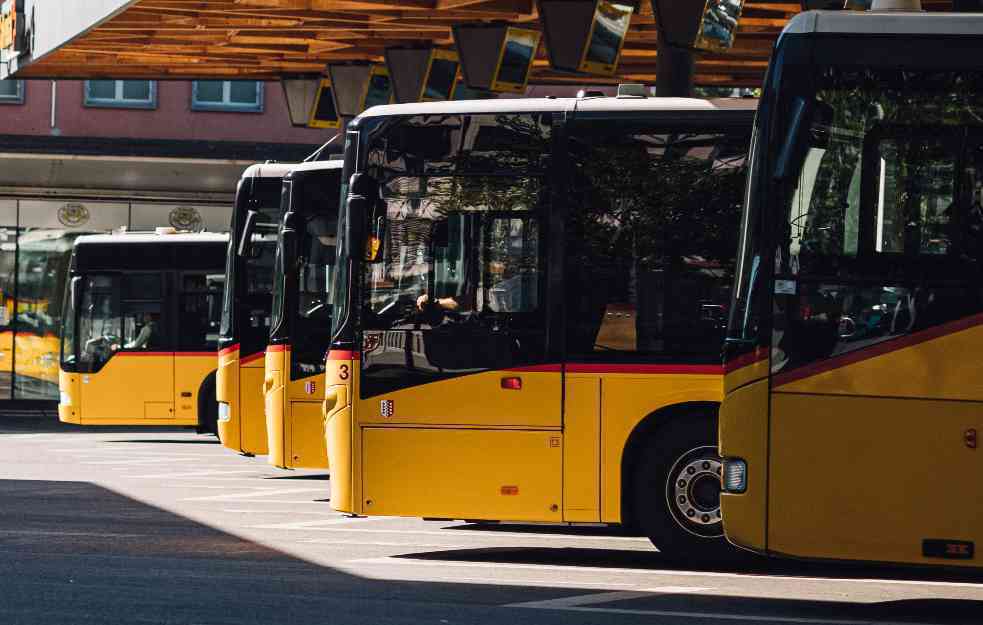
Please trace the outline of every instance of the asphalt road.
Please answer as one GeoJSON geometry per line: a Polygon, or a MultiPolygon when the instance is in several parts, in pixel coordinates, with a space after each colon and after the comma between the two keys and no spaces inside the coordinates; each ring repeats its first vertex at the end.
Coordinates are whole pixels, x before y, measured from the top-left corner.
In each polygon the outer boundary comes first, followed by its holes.
{"type": "Polygon", "coordinates": [[[297,625],[479,624],[484,625],[645,623],[651,625],[741,624],[870,625],[892,623],[982,624],[983,620],[983,575],[878,567],[847,567],[776,561],[749,563],[729,569],[703,569],[669,564],[643,539],[623,536],[611,529],[476,524],[383,518],[348,518],[329,509],[327,474],[313,471],[286,472],[269,467],[264,458],[244,458],[224,449],[212,439],[186,430],[84,429],[30,419],[0,422],[0,625],[172,624],[297,625]]]}

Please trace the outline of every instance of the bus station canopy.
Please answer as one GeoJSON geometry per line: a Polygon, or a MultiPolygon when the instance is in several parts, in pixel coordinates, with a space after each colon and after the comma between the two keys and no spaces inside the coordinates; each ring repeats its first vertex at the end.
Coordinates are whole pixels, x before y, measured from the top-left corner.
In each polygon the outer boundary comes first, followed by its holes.
{"type": "MultiPolygon", "coordinates": [[[[29,51],[15,56],[7,49],[0,74],[24,78],[278,79],[289,75],[319,73],[330,63],[357,61],[382,61],[385,48],[426,44],[452,48],[452,25],[467,23],[500,21],[541,31],[538,0],[88,0],[81,2],[50,0],[8,0],[23,5],[29,51]]],[[[731,49],[696,54],[694,84],[755,88],[761,84],[772,45],[788,20],[803,9],[799,2],[772,0],[746,0],[731,49]]],[[[617,73],[606,77],[566,73],[552,69],[542,45],[532,68],[530,84],[655,82],[659,29],[650,0],[636,3],[617,73]]],[[[924,0],[925,10],[951,10],[951,0],[924,0]]],[[[680,0],[658,0],[668,7],[686,4],[680,0]]]]}

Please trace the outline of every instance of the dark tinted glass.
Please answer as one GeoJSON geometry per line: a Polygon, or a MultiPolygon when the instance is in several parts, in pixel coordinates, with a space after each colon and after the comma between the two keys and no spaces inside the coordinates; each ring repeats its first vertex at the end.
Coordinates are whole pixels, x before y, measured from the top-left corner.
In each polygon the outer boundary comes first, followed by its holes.
{"type": "Polygon", "coordinates": [[[573,168],[570,213],[566,226],[566,300],[568,361],[667,363],[717,363],[724,334],[737,239],[736,234],[745,180],[745,167],[749,128],[727,131],[702,130],[669,132],[615,121],[598,121],[578,126],[570,138],[573,168]]]}
{"type": "Polygon", "coordinates": [[[520,84],[524,82],[535,51],[531,46],[519,41],[506,40],[505,48],[497,79],[501,82],[520,84]]]}
{"type": "Polygon", "coordinates": [[[334,104],[332,86],[326,86],[321,88],[317,107],[315,113],[314,119],[318,121],[329,122],[336,122],[339,118],[334,104]]]}
{"type": "Polygon", "coordinates": [[[369,83],[364,105],[366,109],[374,106],[387,104],[390,102],[392,94],[392,84],[391,79],[388,75],[372,74],[369,83]]]}
{"type": "Polygon", "coordinates": [[[799,146],[795,177],[789,181],[783,202],[771,219],[779,235],[775,252],[772,345],[772,370],[777,373],[962,319],[983,311],[983,72],[925,72],[827,67],[811,73],[816,76],[812,91],[804,94],[813,111],[799,146]]]}
{"type": "Polygon", "coordinates": [[[619,51],[630,21],[632,9],[628,6],[602,1],[598,6],[595,18],[594,26],[586,56],[586,61],[607,65],[613,65],[617,60],[619,51]]]}
{"type": "Polygon", "coordinates": [[[528,115],[414,118],[394,127],[373,146],[367,160],[381,184],[386,220],[381,263],[365,266],[362,278],[363,375],[361,389],[364,396],[477,371],[544,362],[546,350],[545,313],[545,245],[550,194],[545,177],[550,157],[551,118],[528,115]]]}
{"type": "Polygon", "coordinates": [[[445,59],[434,59],[432,63],[425,87],[423,98],[429,100],[449,100],[457,74],[459,62],[445,59]]]}

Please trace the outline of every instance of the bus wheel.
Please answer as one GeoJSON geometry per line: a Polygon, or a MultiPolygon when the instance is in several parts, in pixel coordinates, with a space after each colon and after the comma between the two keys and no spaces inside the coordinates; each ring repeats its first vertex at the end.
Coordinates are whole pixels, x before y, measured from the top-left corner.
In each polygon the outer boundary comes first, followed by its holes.
{"type": "Polygon", "coordinates": [[[214,378],[210,378],[204,382],[199,390],[198,399],[198,425],[197,429],[198,433],[208,433],[218,436],[218,403],[216,397],[216,392],[214,378]]]}
{"type": "Polygon", "coordinates": [[[638,525],[663,555],[673,560],[702,561],[729,560],[738,551],[723,538],[723,527],[720,511],[720,479],[721,461],[717,453],[716,420],[708,417],[688,416],[669,422],[645,442],[640,460],[635,465],[634,484],[634,509],[638,525]]]}

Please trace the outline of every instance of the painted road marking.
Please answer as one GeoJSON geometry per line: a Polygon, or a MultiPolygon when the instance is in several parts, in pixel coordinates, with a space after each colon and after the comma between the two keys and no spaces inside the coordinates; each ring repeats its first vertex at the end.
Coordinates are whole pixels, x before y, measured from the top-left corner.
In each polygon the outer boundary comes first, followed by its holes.
{"type": "MultiPolygon", "coordinates": [[[[712,619],[747,622],[762,622],[828,625],[884,625],[900,623],[894,620],[859,620],[816,618],[757,614],[743,614],[708,612],[588,607],[597,604],[651,597],[663,593],[657,588],[651,592],[639,591],[620,591],[573,596],[550,600],[506,604],[500,607],[548,610],[557,610],[603,614],[620,614],[673,617],[691,619],[712,619]]],[[[902,625],[932,625],[927,623],[920,623],[904,621],[902,625]]]]}
{"type": "Polygon", "coordinates": [[[255,492],[186,498],[180,501],[215,501],[245,499],[290,494],[308,493],[315,492],[323,494],[327,492],[325,488],[322,487],[318,488],[278,489],[264,489],[255,492]]]}
{"type": "MultiPolygon", "coordinates": [[[[468,568],[541,570],[546,569],[572,572],[595,572],[599,573],[685,577],[698,577],[764,581],[769,582],[778,580],[799,582],[808,581],[823,583],[833,583],[894,585],[983,589],[983,583],[882,579],[862,578],[838,578],[738,573],[703,571],[664,570],[629,568],[553,565],[486,562],[460,562],[413,560],[383,557],[353,560],[349,562],[361,564],[393,566],[398,565],[468,568]]],[[[343,528],[335,528],[331,531],[376,532],[388,530],[350,530],[343,528]]]]}
{"type": "MultiPolygon", "coordinates": [[[[353,518],[345,516],[324,520],[301,521],[275,524],[269,524],[250,526],[253,529],[271,529],[302,530],[317,529],[323,526],[331,526],[347,524],[359,524],[367,522],[390,521],[394,519],[387,517],[353,518]]],[[[398,533],[411,533],[405,530],[398,533]]],[[[338,528],[332,528],[334,531],[338,528]]],[[[418,532],[412,532],[414,535],[418,532]]],[[[341,514],[336,512],[336,515],[341,514]]]]}
{"type": "Polygon", "coordinates": [[[169,473],[125,476],[131,478],[147,479],[151,478],[158,479],[167,479],[184,477],[205,476],[255,473],[255,469],[241,469],[237,470],[217,470],[173,473],[169,473]]]}

